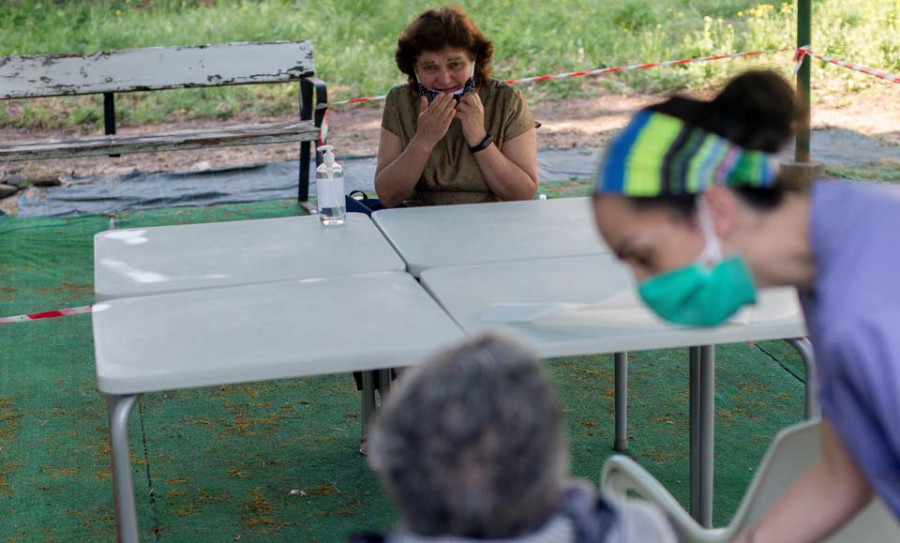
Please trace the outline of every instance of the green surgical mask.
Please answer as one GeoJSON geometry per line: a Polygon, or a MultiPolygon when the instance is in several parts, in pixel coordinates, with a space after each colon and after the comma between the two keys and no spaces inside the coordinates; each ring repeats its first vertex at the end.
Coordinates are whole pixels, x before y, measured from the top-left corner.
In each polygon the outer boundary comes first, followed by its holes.
{"type": "Polygon", "coordinates": [[[639,285],[638,292],[646,304],[662,318],[674,323],[695,326],[715,326],[721,324],[744,306],[756,303],[756,289],[750,272],[743,258],[739,256],[722,257],[720,242],[713,229],[709,213],[699,196],[697,202],[699,222],[706,241],[705,249],[693,264],[652,277],[639,285]]]}

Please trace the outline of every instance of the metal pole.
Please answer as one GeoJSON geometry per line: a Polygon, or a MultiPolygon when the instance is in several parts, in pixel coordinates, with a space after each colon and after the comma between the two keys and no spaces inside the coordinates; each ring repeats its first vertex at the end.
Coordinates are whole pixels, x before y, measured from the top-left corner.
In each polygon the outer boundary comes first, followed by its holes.
{"type": "MultiPolygon", "coordinates": [[[[795,162],[810,162],[811,116],[810,87],[810,77],[811,59],[808,55],[804,57],[803,62],[797,74],[797,87],[800,110],[800,120],[796,135],[795,162]]],[[[797,19],[797,48],[811,44],[811,0],[798,0],[797,19]]]]}
{"type": "Polygon", "coordinates": [[[627,402],[628,360],[628,356],[627,352],[615,353],[615,437],[613,449],[622,453],[628,449],[628,437],[627,416],[628,406],[627,402]]]}

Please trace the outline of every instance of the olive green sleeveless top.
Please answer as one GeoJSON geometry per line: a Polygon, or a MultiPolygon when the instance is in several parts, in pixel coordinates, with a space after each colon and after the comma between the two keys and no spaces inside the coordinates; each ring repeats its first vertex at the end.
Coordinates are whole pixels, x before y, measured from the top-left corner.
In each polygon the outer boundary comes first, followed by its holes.
{"type": "MultiPolygon", "coordinates": [[[[500,201],[491,191],[463,135],[460,121],[455,118],[444,138],[434,147],[423,172],[413,192],[405,203],[409,205],[441,205],[500,201]]],[[[530,112],[519,89],[498,81],[491,81],[486,85],[476,89],[484,106],[486,131],[492,135],[497,146],[501,148],[504,143],[524,133],[535,126],[530,112]]],[[[408,85],[404,84],[393,88],[387,96],[382,123],[384,129],[400,138],[404,149],[408,146],[416,132],[421,102],[419,94],[408,85]]]]}

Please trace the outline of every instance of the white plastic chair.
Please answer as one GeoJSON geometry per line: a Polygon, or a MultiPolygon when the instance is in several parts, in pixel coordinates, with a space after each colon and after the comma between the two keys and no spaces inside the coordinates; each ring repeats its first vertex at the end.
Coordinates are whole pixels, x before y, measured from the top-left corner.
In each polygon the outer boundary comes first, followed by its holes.
{"type": "MultiPolygon", "coordinates": [[[[727,527],[710,529],[702,527],[690,516],[673,496],[650,474],[630,458],[618,455],[609,458],[604,465],[602,480],[603,492],[628,497],[633,493],[654,503],[669,515],[677,531],[685,542],[709,543],[731,541],[744,531],[758,523],[766,512],[806,469],[818,461],[820,454],[820,420],[813,420],[784,429],[776,436],[733,519],[727,527]]],[[[832,543],[847,542],[859,543],[900,541],[900,525],[881,500],[876,497],[870,505],[828,540],[832,543]]]]}

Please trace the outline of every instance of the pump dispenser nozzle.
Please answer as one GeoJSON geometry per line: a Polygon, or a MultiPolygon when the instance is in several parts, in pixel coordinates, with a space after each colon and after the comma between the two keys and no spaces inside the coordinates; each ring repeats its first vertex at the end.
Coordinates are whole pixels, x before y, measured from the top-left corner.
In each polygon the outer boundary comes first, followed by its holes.
{"type": "Polygon", "coordinates": [[[324,153],[323,160],[325,165],[329,167],[335,165],[335,158],[333,152],[332,153],[333,146],[329,145],[323,145],[318,147],[317,146],[317,151],[324,153]]]}

